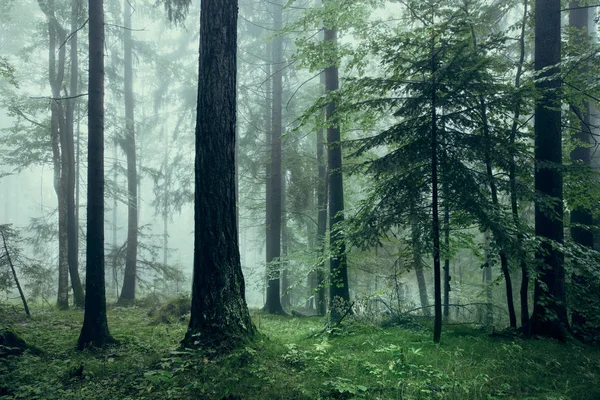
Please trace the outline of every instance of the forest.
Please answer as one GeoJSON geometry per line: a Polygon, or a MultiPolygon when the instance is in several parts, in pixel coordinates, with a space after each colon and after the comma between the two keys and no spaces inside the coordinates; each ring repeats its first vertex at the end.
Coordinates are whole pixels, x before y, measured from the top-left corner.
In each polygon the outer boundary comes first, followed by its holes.
{"type": "Polygon", "coordinates": [[[515,0],[0,0],[0,399],[495,399],[600,400],[600,129],[600,5],[595,1],[515,0]]]}

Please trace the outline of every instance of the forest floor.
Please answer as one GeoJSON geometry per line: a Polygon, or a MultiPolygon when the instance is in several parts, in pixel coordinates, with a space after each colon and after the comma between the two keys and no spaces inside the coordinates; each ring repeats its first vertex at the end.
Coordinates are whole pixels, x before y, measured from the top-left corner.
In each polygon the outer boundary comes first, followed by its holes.
{"type": "Polygon", "coordinates": [[[258,311],[252,311],[255,324],[261,333],[257,339],[226,354],[214,354],[181,350],[177,347],[186,330],[185,321],[168,324],[149,325],[148,309],[110,307],[108,317],[110,331],[121,344],[104,351],[75,351],[83,315],[81,311],[58,311],[34,309],[29,320],[5,312],[0,314],[0,328],[8,324],[27,342],[43,352],[28,351],[20,355],[0,357],[0,398],[53,399],[455,399],[549,399],[600,400],[600,348],[586,346],[576,342],[561,344],[547,339],[522,339],[513,335],[492,335],[484,330],[465,326],[444,326],[441,345],[433,345],[430,328],[413,321],[385,328],[350,321],[332,332],[323,332],[323,320],[319,318],[298,318],[267,315],[258,311]]]}

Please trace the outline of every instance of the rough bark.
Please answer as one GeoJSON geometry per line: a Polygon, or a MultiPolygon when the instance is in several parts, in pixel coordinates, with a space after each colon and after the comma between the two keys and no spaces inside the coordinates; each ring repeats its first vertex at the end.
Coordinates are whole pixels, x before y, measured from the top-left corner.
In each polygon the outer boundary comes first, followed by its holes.
{"type": "MultiPolygon", "coordinates": [[[[280,272],[281,242],[282,188],[281,138],[282,132],[282,58],[282,37],[278,36],[273,39],[272,48],[273,69],[272,76],[272,102],[270,154],[270,166],[267,178],[270,182],[267,194],[267,201],[266,260],[268,268],[268,281],[266,301],[264,308],[266,312],[277,314],[284,314],[280,298],[280,272]]],[[[276,32],[282,29],[282,6],[276,1],[273,5],[273,15],[274,21],[273,28],[276,32]]]]}
{"type": "Polygon", "coordinates": [[[443,187],[444,205],[444,260],[443,275],[444,289],[443,294],[444,298],[443,315],[445,319],[449,319],[449,307],[450,301],[449,297],[451,288],[450,283],[451,278],[450,273],[450,215],[449,198],[450,196],[448,188],[448,183],[447,179],[444,179],[443,187]]]}
{"type": "MultiPolygon", "coordinates": [[[[536,254],[539,269],[534,292],[534,308],[531,320],[531,333],[551,337],[565,342],[568,328],[565,285],[564,256],[551,242],[563,244],[563,187],[561,166],[562,162],[561,121],[560,99],[557,92],[560,88],[560,79],[536,80],[536,87],[542,94],[535,107],[535,188],[537,194],[535,204],[535,232],[543,241],[536,254]]],[[[558,72],[558,64],[561,59],[560,43],[561,23],[560,0],[538,0],[535,9],[535,70],[540,71],[548,67],[552,67],[540,76],[546,77],[558,72]]]]}
{"type": "Polygon", "coordinates": [[[245,286],[241,268],[236,225],[235,180],[236,67],[237,21],[238,0],[202,0],[201,9],[198,102],[196,131],[194,264],[191,313],[189,327],[183,343],[188,346],[228,347],[237,342],[244,341],[255,333],[245,300],[245,286]]]}
{"type": "Polygon", "coordinates": [[[89,347],[104,347],[114,341],[109,332],[106,313],[105,275],[104,266],[104,88],[104,21],[103,0],[89,0],[89,72],[88,95],[88,166],[87,209],[86,264],[86,292],[84,318],[83,326],[77,344],[78,349],[89,347]]]}
{"type": "MultiPolygon", "coordinates": [[[[330,101],[326,107],[328,159],[329,185],[329,216],[331,256],[329,261],[330,265],[330,289],[329,306],[331,323],[338,323],[348,307],[350,303],[349,287],[347,266],[346,245],[342,225],[344,221],[344,193],[342,167],[342,158],[341,135],[336,115],[336,105],[334,101],[330,101]]],[[[335,60],[331,60],[329,65],[325,70],[325,90],[327,94],[337,91],[339,87],[339,73],[337,64],[335,60]]],[[[324,40],[334,52],[337,47],[337,28],[333,26],[324,26],[324,40]]]]}
{"type": "MultiPolygon", "coordinates": [[[[591,153],[588,145],[592,139],[590,111],[590,104],[586,101],[582,104],[572,104],[571,108],[579,121],[579,128],[574,135],[574,139],[583,144],[573,149],[570,155],[571,160],[576,163],[580,162],[591,168],[591,153]]],[[[593,216],[590,210],[580,207],[571,210],[570,217],[570,234],[573,241],[592,250],[594,242],[592,228],[594,224],[593,216]]],[[[584,277],[574,272],[572,276],[573,285],[577,286],[571,318],[573,331],[579,337],[584,337],[589,333],[594,337],[594,332],[588,332],[586,314],[580,311],[578,306],[586,303],[584,297],[594,295],[590,293],[585,293],[585,287],[591,287],[584,277]]],[[[580,1],[569,2],[569,8],[572,8],[569,15],[569,25],[578,30],[573,43],[580,45],[586,41],[588,36],[588,8],[576,8],[580,6],[580,1]]],[[[587,71],[583,70],[579,72],[585,73],[587,71]]]]}
{"type": "Polygon", "coordinates": [[[131,15],[134,11],[128,0],[124,0],[124,22],[125,28],[123,33],[124,37],[124,87],[126,128],[124,146],[127,162],[128,213],[126,261],[122,291],[119,300],[120,304],[132,304],[135,300],[137,273],[138,227],[137,210],[137,178],[136,145],[135,135],[133,81],[131,15]]]}

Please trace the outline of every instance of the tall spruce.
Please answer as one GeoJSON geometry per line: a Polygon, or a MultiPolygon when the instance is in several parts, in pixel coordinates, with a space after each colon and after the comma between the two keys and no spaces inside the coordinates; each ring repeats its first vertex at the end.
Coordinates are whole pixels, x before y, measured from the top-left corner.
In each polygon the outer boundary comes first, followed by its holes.
{"type": "MultiPolygon", "coordinates": [[[[327,154],[327,166],[329,174],[329,191],[328,195],[331,257],[329,262],[330,266],[329,303],[330,318],[332,322],[337,322],[348,310],[350,300],[345,239],[342,225],[344,221],[344,191],[342,167],[342,150],[340,128],[336,113],[336,104],[335,100],[330,100],[326,106],[327,142],[328,149],[327,154]]],[[[333,21],[324,20],[324,41],[325,47],[330,54],[328,65],[325,70],[325,93],[332,96],[339,88],[339,76],[337,56],[337,29],[333,21]]]]}
{"type": "Polygon", "coordinates": [[[137,172],[134,112],[133,71],[132,58],[133,54],[132,43],[132,18],[133,8],[128,0],[124,0],[123,16],[124,22],[123,40],[124,46],[124,85],[125,107],[125,133],[123,143],[127,161],[127,167],[128,219],[125,270],[123,284],[119,302],[123,304],[132,303],[135,299],[136,290],[137,272],[138,226],[137,206],[138,202],[137,189],[137,172]]]}
{"type": "Polygon", "coordinates": [[[538,274],[534,291],[534,308],[531,320],[531,333],[551,337],[561,341],[566,341],[568,325],[565,283],[564,254],[557,247],[563,243],[563,197],[561,123],[560,80],[557,76],[561,59],[561,2],[557,0],[537,0],[535,10],[535,69],[539,74],[535,84],[541,95],[535,107],[535,188],[536,192],[535,207],[535,233],[542,241],[536,255],[538,263],[538,274]]]}
{"type": "MultiPolygon", "coordinates": [[[[267,275],[267,293],[264,311],[275,314],[283,314],[284,312],[281,302],[280,293],[281,289],[280,278],[281,239],[282,221],[282,146],[281,137],[282,133],[283,57],[283,37],[279,35],[273,39],[271,56],[273,65],[272,80],[272,101],[270,153],[270,160],[267,178],[269,182],[267,194],[266,249],[267,275]]],[[[272,3],[273,21],[273,30],[278,33],[283,27],[283,7],[276,1],[272,3]]]]}
{"type": "Polygon", "coordinates": [[[241,267],[236,222],[235,185],[235,162],[237,19],[238,0],[203,0],[200,9],[199,79],[196,124],[194,255],[191,314],[188,330],[183,342],[187,346],[229,347],[252,336],[255,332],[245,301],[245,285],[241,267]]]}
{"type": "Polygon", "coordinates": [[[88,347],[103,347],[114,341],[109,332],[106,314],[104,234],[104,7],[103,0],[89,0],[88,6],[89,14],[88,26],[89,32],[89,72],[88,95],[88,158],[87,215],[86,256],[86,293],[83,325],[78,341],[77,348],[82,349],[88,347]]]}

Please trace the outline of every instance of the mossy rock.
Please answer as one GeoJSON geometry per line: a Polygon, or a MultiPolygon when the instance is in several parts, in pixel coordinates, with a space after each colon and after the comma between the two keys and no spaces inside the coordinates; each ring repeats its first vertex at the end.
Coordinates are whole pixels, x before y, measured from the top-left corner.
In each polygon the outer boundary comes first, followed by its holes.
{"type": "Polygon", "coordinates": [[[13,330],[9,328],[0,329],[0,358],[12,355],[18,355],[22,354],[25,350],[29,350],[36,354],[40,354],[42,352],[34,346],[28,344],[13,330]]]}
{"type": "Polygon", "coordinates": [[[172,324],[186,319],[191,310],[191,301],[190,297],[184,296],[180,296],[170,300],[160,308],[149,311],[149,316],[152,318],[151,325],[166,324],[172,324]]]}

